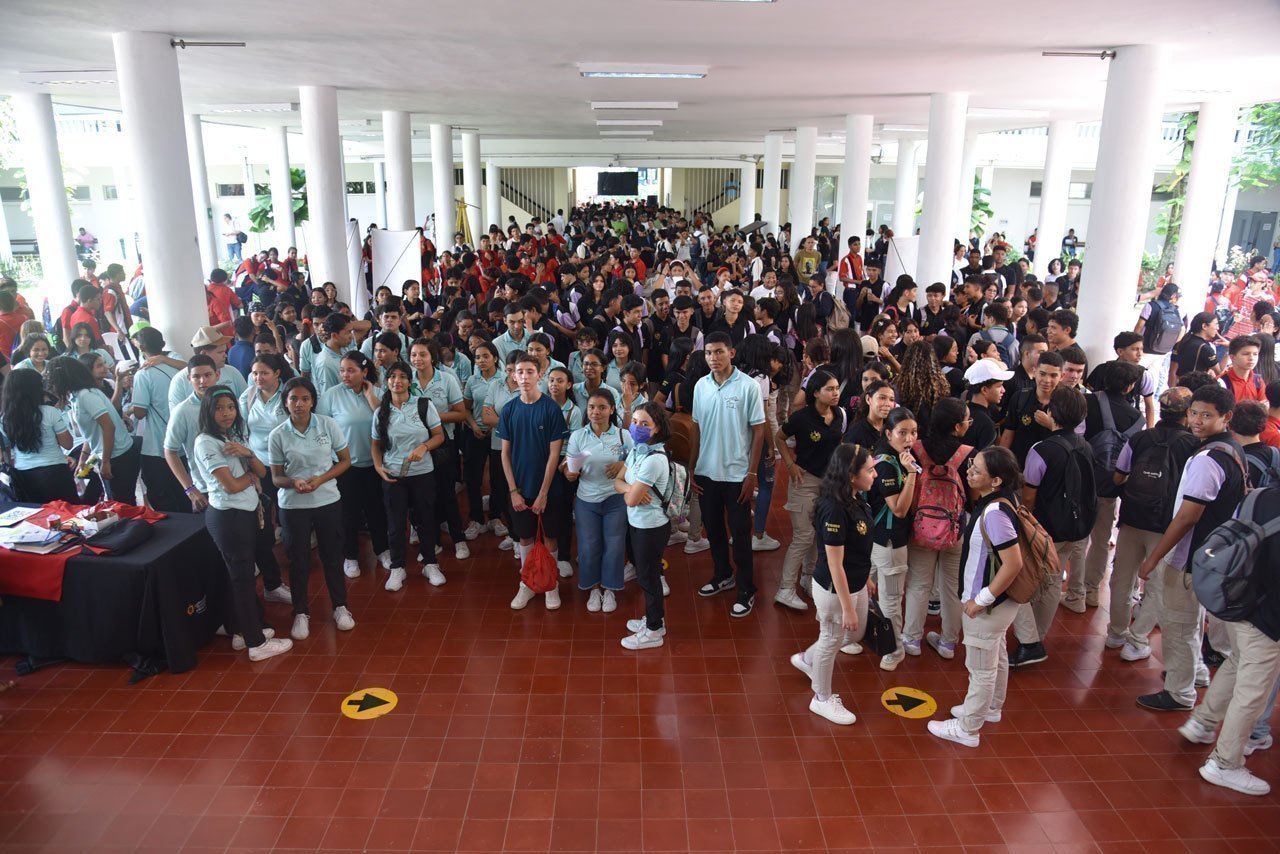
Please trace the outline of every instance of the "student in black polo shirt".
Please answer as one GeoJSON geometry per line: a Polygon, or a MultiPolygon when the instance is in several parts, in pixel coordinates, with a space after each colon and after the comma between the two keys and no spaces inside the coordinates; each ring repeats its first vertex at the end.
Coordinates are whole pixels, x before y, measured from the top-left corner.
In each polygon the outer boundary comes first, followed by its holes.
{"type": "Polygon", "coordinates": [[[1219,329],[1216,315],[1210,312],[1201,312],[1193,317],[1190,326],[1190,334],[1184,336],[1175,349],[1174,369],[1178,376],[1197,371],[1207,372],[1216,377],[1220,374],[1218,354],[1214,343],[1219,337],[1219,329]]]}
{"type": "Polygon", "coordinates": [[[718,331],[723,332],[729,335],[735,348],[742,343],[747,336],[755,332],[755,324],[748,319],[743,312],[745,301],[741,292],[736,289],[730,289],[723,294],[721,298],[722,309],[719,318],[713,321],[703,330],[708,334],[718,331]]]}
{"type": "Polygon", "coordinates": [[[1018,391],[1008,403],[1003,429],[998,444],[1012,450],[1021,465],[1025,465],[1027,453],[1034,444],[1048,437],[1052,433],[1046,413],[1053,393],[1061,382],[1064,361],[1060,355],[1050,350],[1040,353],[1035,372],[1035,386],[1018,391]]]}
{"type": "Polygon", "coordinates": [[[993,414],[997,412],[1005,393],[1005,384],[1013,375],[1012,371],[1002,370],[998,364],[989,359],[982,359],[975,363],[965,372],[964,379],[968,387],[969,395],[968,406],[971,422],[961,442],[980,450],[995,444],[998,435],[993,414]]]}
{"type": "MultiPolygon", "coordinates": [[[[919,434],[914,414],[906,408],[898,407],[890,412],[884,423],[884,434],[875,449],[876,461],[876,478],[869,495],[874,525],[872,564],[876,575],[874,588],[882,613],[892,622],[895,638],[902,639],[907,563],[907,546],[911,528],[909,516],[917,478],[921,469],[911,450],[919,434]]],[[[895,670],[910,649],[900,639],[898,650],[880,659],[880,669],[888,671],[895,670]]],[[[920,655],[918,643],[912,654],[920,655]]]]}
{"type": "Polygon", "coordinates": [[[919,318],[921,334],[927,339],[931,339],[946,330],[946,320],[945,316],[947,287],[941,283],[936,282],[926,287],[926,306],[921,310],[919,318]]]}
{"type": "Polygon", "coordinates": [[[844,438],[846,442],[873,449],[883,437],[885,420],[896,405],[897,397],[896,390],[888,381],[877,380],[864,388],[857,414],[847,430],[844,438]]]}

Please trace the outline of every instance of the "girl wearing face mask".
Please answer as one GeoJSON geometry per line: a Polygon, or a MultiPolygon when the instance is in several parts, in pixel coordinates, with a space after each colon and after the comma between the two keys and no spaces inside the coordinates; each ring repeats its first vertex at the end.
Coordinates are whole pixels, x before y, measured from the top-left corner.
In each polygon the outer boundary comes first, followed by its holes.
{"type": "MultiPolygon", "coordinates": [[[[917,423],[911,410],[899,407],[892,410],[885,419],[883,437],[875,448],[876,478],[869,493],[869,501],[873,515],[873,534],[872,565],[875,577],[868,589],[877,596],[881,611],[892,623],[899,646],[895,652],[881,658],[880,668],[887,671],[895,670],[910,649],[902,645],[903,621],[903,606],[908,559],[907,547],[910,531],[908,517],[920,468],[911,450],[917,440],[917,423]]],[[[917,643],[913,654],[920,655],[917,643]]]]}
{"type": "Polygon", "coordinates": [[[669,464],[664,444],[671,436],[669,417],[661,404],[649,403],[633,413],[630,434],[634,444],[626,459],[626,465],[614,481],[614,489],[625,498],[630,534],[630,545],[638,581],[645,595],[645,616],[628,621],[627,628],[632,633],[621,640],[622,647],[633,651],[663,646],[666,632],[662,570],[662,554],[668,543],[671,525],[662,502],[671,490],[669,464]]]}

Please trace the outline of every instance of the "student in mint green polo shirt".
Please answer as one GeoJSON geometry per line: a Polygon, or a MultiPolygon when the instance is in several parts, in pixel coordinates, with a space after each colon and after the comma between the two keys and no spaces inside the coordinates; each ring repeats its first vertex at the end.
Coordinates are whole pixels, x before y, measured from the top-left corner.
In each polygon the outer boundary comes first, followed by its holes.
{"type": "Polygon", "coordinates": [[[440,351],[437,343],[428,339],[418,339],[413,342],[407,355],[414,374],[410,389],[411,397],[427,396],[432,401],[444,428],[444,443],[432,454],[435,461],[435,503],[437,519],[446,523],[457,559],[464,560],[470,557],[455,487],[460,476],[459,447],[454,434],[466,424],[466,410],[462,388],[456,376],[450,371],[440,369],[440,351]]]}
{"type": "MultiPolygon", "coordinates": [[[[134,376],[131,413],[135,421],[143,424],[143,441],[141,455],[141,476],[146,488],[148,502],[152,508],[164,512],[191,512],[190,504],[164,458],[164,440],[170,416],[168,396],[173,379],[184,370],[158,360],[155,364],[140,369],[134,376]]],[[[132,338],[146,360],[166,354],[166,342],[160,330],[149,326],[137,331],[132,338]]]]}
{"type": "Polygon", "coordinates": [[[73,417],[84,439],[80,461],[82,465],[90,455],[96,454],[100,461],[97,468],[107,498],[129,505],[136,505],[136,487],[139,476],[142,442],[131,434],[109,398],[100,390],[88,367],[74,357],[63,356],[51,360],[45,372],[45,382],[50,392],[57,398],[67,397],[70,402],[69,414],[73,417]]]}
{"type": "MultiPolygon", "coordinates": [[[[353,348],[352,341],[351,318],[339,313],[331,313],[324,319],[324,330],[329,336],[318,352],[312,355],[309,365],[303,366],[303,376],[309,378],[318,394],[323,394],[326,389],[339,384],[339,368],[342,357],[353,348]]],[[[304,350],[311,345],[303,343],[304,350]]]]}
{"type": "Polygon", "coordinates": [[[729,334],[715,331],[705,337],[704,351],[711,373],[696,382],[693,396],[690,465],[694,478],[692,489],[699,496],[703,524],[707,532],[713,560],[713,578],[698,591],[705,598],[737,587],[736,600],[729,615],[743,618],[752,612],[756,591],[753,574],[751,503],[756,482],[755,461],[759,460],[764,438],[765,415],[759,383],[733,367],[734,349],[729,334]],[[733,537],[732,563],[728,538],[733,537]]]}

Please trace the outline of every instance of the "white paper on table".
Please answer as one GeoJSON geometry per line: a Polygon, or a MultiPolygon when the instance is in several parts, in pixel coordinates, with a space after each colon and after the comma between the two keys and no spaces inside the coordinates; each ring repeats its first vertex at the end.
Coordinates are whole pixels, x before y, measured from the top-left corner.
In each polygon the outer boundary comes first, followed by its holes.
{"type": "Polygon", "coordinates": [[[587,452],[579,452],[581,453],[566,456],[566,460],[568,471],[576,474],[580,472],[584,464],[591,455],[587,452]]]}
{"type": "Polygon", "coordinates": [[[14,525],[23,520],[39,512],[40,508],[15,507],[0,514],[0,527],[6,527],[14,525]]]}

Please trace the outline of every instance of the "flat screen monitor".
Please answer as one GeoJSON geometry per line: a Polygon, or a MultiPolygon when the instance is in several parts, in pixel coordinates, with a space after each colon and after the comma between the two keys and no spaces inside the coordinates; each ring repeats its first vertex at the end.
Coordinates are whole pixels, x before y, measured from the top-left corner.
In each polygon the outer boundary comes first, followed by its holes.
{"type": "Polygon", "coordinates": [[[606,172],[602,171],[598,175],[597,194],[605,196],[638,196],[639,176],[637,171],[606,172]]]}

